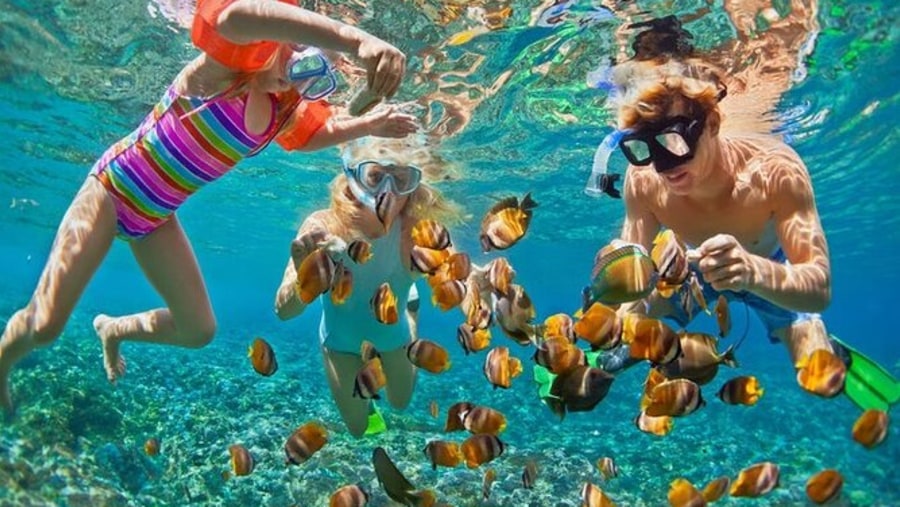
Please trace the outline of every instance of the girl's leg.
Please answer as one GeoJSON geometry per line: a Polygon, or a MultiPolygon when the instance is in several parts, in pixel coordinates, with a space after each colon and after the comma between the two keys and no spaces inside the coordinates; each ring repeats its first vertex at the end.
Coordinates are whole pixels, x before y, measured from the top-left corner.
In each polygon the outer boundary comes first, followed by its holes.
{"type": "Polygon", "coordinates": [[[328,381],[333,397],[342,418],[351,434],[358,438],[364,435],[368,424],[368,414],[369,400],[353,396],[354,385],[357,373],[363,365],[361,357],[356,354],[331,351],[321,346],[328,381]]]}
{"type": "Polygon", "coordinates": [[[116,213],[112,201],[103,187],[94,177],[88,177],[64,215],[40,279],[29,303],[10,318],[0,340],[0,404],[6,411],[11,411],[12,405],[8,384],[8,378],[12,365],[36,347],[50,345],[61,332],[84,289],[108,251],[116,233],[116,213]]]}
{"type": "Polygon", "coordinates": [[[121,317],[112,317],[101,314],[94,319],[94,326],[102,343],[105,367],[109,380],[113,381],[124,372],[124,363],[119,352],[121,342],[127,340],[165,344],[194,348],[202,347],[210,342],[216,330],[216,324],[203,278],[190,244],[177,218],[174,214],[170,220],[142,239],[132,242],[132,251],[147,278],[166,303],[167,307],[121,317]]]}
{"type": "Polygon", "coordinates": [[[416,375],[416,368],[409,360],[406,354],[406,348],[402,347],[391,351],[382,353],[382,358],[383,366],[387,382],[386,389],[388,401],[394,408],[403,409],[407,407],[411,399],[415,385],[416,375]]]}

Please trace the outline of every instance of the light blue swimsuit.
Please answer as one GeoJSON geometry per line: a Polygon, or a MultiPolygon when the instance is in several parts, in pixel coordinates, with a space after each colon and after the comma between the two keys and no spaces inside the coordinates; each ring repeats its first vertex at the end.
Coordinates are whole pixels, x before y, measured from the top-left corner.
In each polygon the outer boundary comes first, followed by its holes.
{"type": "Polygon", "coordinates": [[[343,252],[335,260],[341,260],[353,273],[353,284],[351,294],[343,305],[333,305],[328,292],[321,297],[323,312],[319,331],[322,345],[331,351],[359,354],[362,341],[367,339],[381,352],[391,351],[409,343],[410,331],[405,312],[410,294],[417,298],[414,288],[415,274],[403,265],[401,247],[401,221],[397,220],[391,230],[383,236],[371,241],[373,256],[364,264],[357,264],[343,252]],[[397,298],[399,318],[397,324],[381,324],[375,318],[370,302],[378,287],[387,281],[397,298]]]}

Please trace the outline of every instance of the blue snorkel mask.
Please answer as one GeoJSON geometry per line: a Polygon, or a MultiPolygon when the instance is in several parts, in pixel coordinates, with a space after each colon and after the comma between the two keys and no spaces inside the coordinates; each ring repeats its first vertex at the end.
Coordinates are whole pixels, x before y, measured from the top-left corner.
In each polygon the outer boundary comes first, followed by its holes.
{"type": "Polygon", "coordinates": [[[328,96],[337,89],[337,80],[331,64],[322,51],[314,47],[304,47],[292,46],[293,52],[285,64],[285,78],[296,87],[301,96],[306,100],[318,100],[328,96]]]}
{"type": "Polygon", "coordinates": [[[365,160],[354,165],[345,159],[343,166],[350,190],[359,201],[371,209],[375,210],[379,195],[390,192],[399,197],[411,194],[418,188],[421,182],[422,172],[419,168],[409,165],[396,164],[390,161],[365,160]]]}
{"type": "Polygon", "coordinates": [[[618,146],[623,137],[633,132],[629,129],[624,130],[616,130],[607,135],[597,148],[593,160],[592,170],[584,190],[586,194],[592,197],[599,197],[605,194],[617,199],[621,197],[621,192],[613,186],[621,178],[621,174],[612,174],[608,173],[608,168],[609,160],[613,152],[618,146]]]}

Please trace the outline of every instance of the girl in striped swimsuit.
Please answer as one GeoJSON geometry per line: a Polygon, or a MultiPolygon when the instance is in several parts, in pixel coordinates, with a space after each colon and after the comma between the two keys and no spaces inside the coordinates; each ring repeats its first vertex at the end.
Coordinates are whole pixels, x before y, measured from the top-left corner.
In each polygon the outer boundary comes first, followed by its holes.
{"type": "Polygon", "coordinates": [[[192,30],[192,40],[203,52],[182,70],[161,100],[134,132],[113,146],[96,163],[63,218],[44,269],[29,304],[11,317],[0,340],[0,403],[8,412],[13,409],[7,380],[12,366],[35,347],[50,345],[60,333],[81,294],[108,251],[115,236],[128,240],[137,261],[167,307],[121,317],[97,316],[93,322],[103,348],[105,369],[111,382],[124,373],[124,362],[118,351],[122,341],[129,340],[201,348],[213,338],[216,322],[197,260],[174,211],[194,192],[225,174],[239,161],[257,153],[274,140],[286,149],[313,150],[363,136],[402,137],[418,128],[414,118],[389,108],[356,118],[332,119],[331,108],[322,99],[337,86],[327,59],[314,46],[355,54],[367,70],[370,93],[390,98],[398,87],[405,69],[405,56],[397,48],[361,30],[310,12],[287,0],[199,0],[192,30]]]}

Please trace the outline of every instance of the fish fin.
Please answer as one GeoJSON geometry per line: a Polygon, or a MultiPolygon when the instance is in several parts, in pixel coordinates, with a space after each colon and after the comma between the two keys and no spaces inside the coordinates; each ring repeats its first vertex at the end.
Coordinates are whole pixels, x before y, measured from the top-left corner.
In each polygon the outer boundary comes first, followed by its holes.
{"type": "Polygon", "coordinates": [[[527,211],[533,209],[539,205],[531,196],[531,192],[527,192],[518,207],[524,211],[527,211]]]}
{"type": "Polygon", "coordinates": [[[722,362],[727,365],[733,368],[739,367],[739,364],[735,356],[735,344],[731,344],[722,355],[722,362]]]}
{"type": "Polygon", "coordinates": [[[489,214],[494,214],[498,213],[504,209],[510,208],[514,208],[519,207],[518,197],[513,196],[502,199],[489,209],[489,214]]]}

